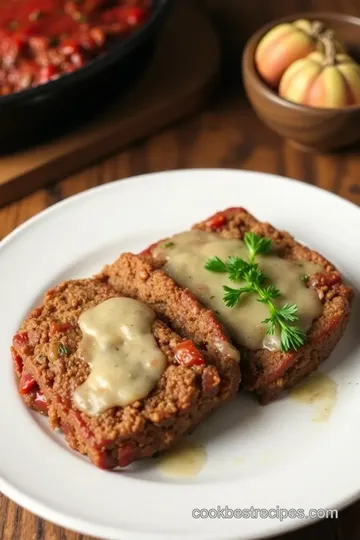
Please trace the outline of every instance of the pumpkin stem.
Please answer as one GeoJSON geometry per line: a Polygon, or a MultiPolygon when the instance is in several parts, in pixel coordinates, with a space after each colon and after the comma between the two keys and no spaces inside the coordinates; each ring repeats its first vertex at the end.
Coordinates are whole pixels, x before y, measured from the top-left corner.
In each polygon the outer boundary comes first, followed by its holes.
{"type": "Polygon", "coordinates": [[[316,20],[312,22],[310,33],[309,35],[313,38],[318,39],[322,33],[324,29],[324,23],[316,20]]]}
{"type": "Polygon", "coordinates": [[[331,31],[327,31],[322,37],[321,35],[320,41],[322,42],[324,49],[324,66],[332,66],[336,65],[336,49],[334,39],[334,33],[331,31]]]}

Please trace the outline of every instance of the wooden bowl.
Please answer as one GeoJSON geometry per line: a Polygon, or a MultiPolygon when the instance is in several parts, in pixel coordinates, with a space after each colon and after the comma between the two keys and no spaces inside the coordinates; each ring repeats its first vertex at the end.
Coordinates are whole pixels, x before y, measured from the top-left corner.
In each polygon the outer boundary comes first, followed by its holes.
{"type": "Polygon", "coordinates": [[[360,56],[360,18],[334,13],[309,13],[305,12],[282,18],[263,27],[250,38],[244,50],[242,63],[243,77],[246,92],[250,101],[258,116],[266,125],[295,145],[313,151],[327,152],[351,145],[360,140],[360,106],[357,105],[334,109],[326,108],[316,108],[295,104],[281,98],[264,83],[256,70],[254,58],[257,46],[262,37],[273,27],[283,22],[291,22],[299,19],[318,20],[322,21],[336,32],[337,36],[345,45],[349,53],[358,61],[360,56]]]}

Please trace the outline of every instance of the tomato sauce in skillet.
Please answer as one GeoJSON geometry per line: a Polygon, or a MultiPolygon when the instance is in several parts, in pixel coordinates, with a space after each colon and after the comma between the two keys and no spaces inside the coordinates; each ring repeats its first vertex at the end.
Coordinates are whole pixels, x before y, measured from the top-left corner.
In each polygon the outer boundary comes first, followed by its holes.
{"type": "Polygon", "coordinates": [[[107,51],[112,44],[126,37],[145,22],[150,12],[151,0],[0,0],[0,96],[9,94],[42,84],[78,69],[94,58],[107,51]]]}

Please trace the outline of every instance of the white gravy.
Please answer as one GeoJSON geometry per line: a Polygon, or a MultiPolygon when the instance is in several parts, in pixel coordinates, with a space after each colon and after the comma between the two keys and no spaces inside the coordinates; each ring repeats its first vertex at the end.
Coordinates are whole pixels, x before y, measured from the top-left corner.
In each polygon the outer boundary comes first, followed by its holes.
{"type": "MultiPolygon", "coordinates": [[[[268,307],[257,301],[256,294],[246,294],[242,296],[239,305],[228,309],[223,300],[223,285],[235,288],[241,286],[230,281],[225,274],[207,271],[204,267],[207,258],[216,256],[225,261],[232,255],[248,260],[248,251],[244,243],[237,239],[225,239],[216,234],[195,230],[176,235],[155,248],[154,256],[166,260],[164,270],[178,283],[189,290],[206,306],[213,310],[226,327],[237,343],[251,350],[265,348],[272,350],[280,350],[280,340],[278,335],[270,336],[266,335],[266,326],[261,322],[269,316],[268,307]]],[[[287,261],[271,253],[267,255],[257,257],[256,261],[269,278],[269,282],[280,290],[281,296],[273,302],[278,306],[288,303],[297,303],[299,320],[296,324],[305,332],[309,329],[313,321],[322,313],[322,305],[315,291],[307,287],[301,277],[305,275],[310,275],[322,270],[321,266],[305,261],[287,261]]]]}
{"type": "Polygon", "coordinates": [[[157,458],[156,466],[163,475],[170,478],[179,479],[192,478],[198,475],[203,468],[206,462],[206,452],[201,445],[191,444],[184,442],[171,451],[157,458]]]}
{"type": "Polygon", "coordinates": [[[155,312],[143,303],[133,299],[116,297],[109,299],[82,313],[78,322],[84,336],[79,346],[81,355],[91,368],[91,373],[85,382],[76,389],[73,396],[74,403],[81,410],[93,417],[114,406],[125,406],[148,395],[160,378],[166,366],[167,361],[165,356],[160,349],[152,333],[152,326],[155,320],[155,312]]]}

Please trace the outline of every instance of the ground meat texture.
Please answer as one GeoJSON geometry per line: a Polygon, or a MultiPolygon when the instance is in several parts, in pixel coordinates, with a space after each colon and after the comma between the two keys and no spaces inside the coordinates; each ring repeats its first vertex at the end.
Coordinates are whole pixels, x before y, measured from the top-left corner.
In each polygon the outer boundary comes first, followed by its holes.
{"type": "Polygon", "coordinates": [[[9,94],[42,84],[77,70],[93,59],[103,54],[116,43],[130,35],[149,18],[151,7],[151,0],[1,0],[0,5],[0,96],[9,94]]]}
{"type": "Polygon", "coordinates": [[[133,298],[137,298],[149,305],[163,321],[172,326],[176,332],[183,337],[191,340],[202,354],[207,354],[222,375],[222,382],[220,393],[223,399],[227,399],[238,385],[240,380],[240,375],[238,363],[239,353],[231,344],[230,340],[221,324],[217,321],[213,313],[201,305],[189,291],[179,287],[164,271],[155,269],[150,262],[139,256],[129,253],[124,253],[113,264],[105,267],[101,275],[102,279],[106,279],[111,286],[122,294],[133,298]]]}
{"type": "Polygon", "coordinates": [[[185,341],[162,321],[157,318],[153,325],[153,335],[168,361],[168,365],[157,385],[148,396],[125,407],[112,408],[95,417],[91,417],[76,408],[72,400],[73,391],[85,381],[90,372],[89,367],[78,354],[78,345],[83,336],[77,322],[81,313],[105,300],[120,295],[103,279],[96,278],[66,282],[47,292],[42,305],[31,312],[13,339],[12,354],[21,394],[29,406],[39,411],[39,391],[46,401],[46,409],[52,429],[59,428],[64,432],[68,444],[75,450],[89,457],[94,464],[102,468],[110,469],[119,465],[125,466],[137,459],[148,457],[159,451],[167,449],[184,434],[191,430],[226,399],[235,394],[239,380],[239,366],[234,361],[232,370],[223,369],[206,350],[195,350],[203,359],[203,364],[181,365],[175,359],[176,348],[185,341]],[[21,381],[24,373],[33,378],[34,384],[27,393],[21,390],[21,381]]]}
{"type": "MultiPolygon", "coordinates": [[[[283,389],[292,387],[317,368],[321,362],[327,359],[342,336],[349,318],[353,292],[343,281],[342,277],[335,267],[320,254],[298,243],[289,233],[275,229],[272,225],[260,222],[243,208],[230,208],[212,215],[192,228],[204,231],[216,233],[225,238],[235,238],[242,239],[246,232],[251,231],[259,235],[270,238],[279,256],[289,260],[307,260],[322,266],[325,272],[308,277],[308,286],[314,288],[323,304],[323,313],[313,324],[308,333],[307,343],[296,352],[271,352],[264,349],[253,351],[241,349],[241,369],[244,389],[256,392],[261,403],[265,404],[276,398],[283,389]]],[[[152,252],[157,243],[140,254],[149,264],[161,268],[165,261],[153,259],[152,252]]]]}

